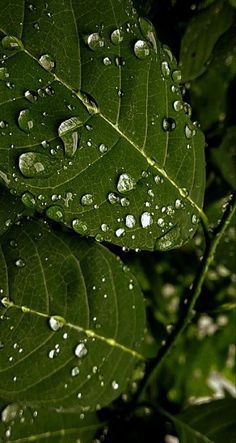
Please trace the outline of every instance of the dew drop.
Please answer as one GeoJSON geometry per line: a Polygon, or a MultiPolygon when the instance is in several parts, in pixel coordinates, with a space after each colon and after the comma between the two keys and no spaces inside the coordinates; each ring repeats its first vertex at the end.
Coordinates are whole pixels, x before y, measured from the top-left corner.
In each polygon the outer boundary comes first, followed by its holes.
{"type": "Polygon", "coordinates": [[[141,219],[140,217],[141,225],[144,228],[148,227],[153,223],[153,219],[150,213],[149,212],[145,212],[141,214],[141,219]]]}
{"type": "Polygon", "coordinates": [[[111,192],[111,193],[108,194],[108,201],[111,202],[109,203],[113,205],[119,202],[119,198],[116,194],[111,192]]]}
{"type": "Polygon", "coordinates": [[[163,218],[158,218],[157,222],[158,226],[163,227],[165,223],[163,218]]]}
{"type": "Polygon", "coordinates": [[[196,133],[196,131],[193,127],[192,129],[189,125],[186,125],[185,128],[185,134],[187,139],[189,139],[193,137],[196,133]]]}
{"type": "Polygon", "coordinates": [[[101,225],[101,229],[103,232],[107,232],[109,229],[108,225],[104,223],[102,224],[101,225]]]}
{"type": "Polygon", "coordinates": [[[7,50],[18,50],[24,47],[21,41],[15,37],[13,36],[5,36],[2,40],[2,47],[7,50]]]}
{"type": "Polygon", "coordinates": [[[134,52],[137,58],[141,59],[145,59],[150,53],[150,49],[148,45],[148,43],[143,40],[138,40],[134,45],[134,52]]]}
{"type": "Polygon", "coordinates": [[[108,66],[112,64],[112,62],[110,58],[108,57],[104,57],[103,60],[103,64],[106,66],[108,66]]]}
{"type": "Polygon", "coordinates": [[[173,81],[176,83],[180,83],[182,79],[181,72],[180,70],[175,70],[174,72],[173,70],[172,77],[173,81]]]}
{"type": "Polygon", "coordinates": [[[123,41],[124,37],[124,33],[123,31],[119,29],[115,29],[111,34],[110,39],[111,37],[111,41],[114,45],[118,45],[123,41]]]}
{"type": "Polygon", "coordinates": [[[124,236],[125,232],[126,231],[122,228],[120,228],[116,230],[115,233],[116,237],[120,238],[120,237],[124,236]]]}
{"type": "Polygon", "coordinates": [[[58,129],[58,133],[59,137],[63,140],[65,152],[65,155],[69,157],[73,157],[75,154],[77,150],[79,143],[79,139],[78,128],[82,126],[82,124],[81,120],[77,117],[71,117],[70,119],[63,121],[60,125],[58,129]]]}
{"type": "Polygon", "coordinates": [[[26,152],[28,153],[21,154],[19,158],[19,168],[21,172],[24,176],[28,178],[43,177],[47,177],[51,175],[53,171],[53,166],[48,157],[46,154],[34,152],[26,152]]]}
{"type": "Polygon", "coordinates": [[[184,207],[183,203],[181,199],[176,199],[175,203],[175,207],[176,209],[180,209],[184,207]]]}
{"type": "Polygon", "coordinates": [[[22,259],[18,259],[17,261],[16,259],[15,265],[20,268],[26,267],[25,266],[25,261],[22,259]]]}
{"type": "Polygon", "coordinates": [[[48,71],[52,71],[55,67],[55,62],[52,57],[52,56],[48,54],[44,54],[39,58],[39,62],[44,69],[48,71]]]}
{"type": "Polygon", "coordinates": [[[24,95],[27,100],[32,103],[36,103],[34,102],[37,101],[37,95],[34,93],[28,90],[26,91],[25,91],[24,95]]]}
{"type": "Polygon", "coordinates": [[[101,143],[98,148],[99,150],[102,154],[106,153],[108,149],[106,145],[102,143],[101,143]]]}
{"type": "Polygon", "coordinates": [[[78,367],[79,366],[74,366],[76,367],[72,368],[71,373],[72,377],[74,377],[78,375],[80,371],[78,367]]]}
{"type": "Polygon", "coordinates": [[[81,92],[81,98],[89,113],[90,114],[92,115],[98,113],[99,111],[99,109],[97,104],[95,100],[90,94],[83,92],[81,92]]]}
{"type": "Polygon", "coordinates": [[[93,33],[86,37],[86,43],[88,44],[89,48],[95,51],[99,49],[104,47],[105,43],[103,38],[101,37],[99,33],[93,33]]]}
{"type": "Polygon", "coordinates": [[[135,217],[133,215],[129,214],[125,217],[125,223],[126,227],[130,228],[130,229],[134,228],[134,227],[136,223],[135,217]]]}
{"type": "Polygon", "coordinates": [[[81,199],[81,204],[84,206],[89,206],[93,204],[93,198],[92,194],[88,194],[90,193],[83,195],[81,199]]]}
{"type": "Polygon", "coordinates": [[[141,31],[143,35],[152,45],[155,52],[157,52],[157,45],[155,35],[155,30],[153,25],[148,19],[141,17],[139,19],[139,23],[141,31]]]}
{"type": "Polygon", "coordinates": [[[34,125],[33,119],[32,119],[30,111],[27,109],[23,109],[25,110],[20,111],[18,118],[18,124],[20,129],[27,133],[30,133],[34,125]]]}
{"type": "Polygon", "coordinates": [[[169,77],[170,73],[170,68],[168,62],[164,61],[161,64],[161,71],[164,77],[167,78],[169,77]]]}
{"type": "Polygon", "coordinates": [[[181,101],[177,100],[173,102],[173,107],[176,112],[178,112],[182,110],[183,109],[183,105],[181,101]]]}
{"type": "Polygon", "coordinates": [[[192,223],[195,224],[198,222],[198,219],[196,215],[194,213],[191,218],[192,223]]]}
{"type": "Polygon", "coordinates": [[[5,129],[8,125],[8,123],[6,121],[2,120],[0,122],[0,127],[1,129],[5,129]]]}
{"type": "Polygon", "coordinates": [[[6,80],[9,76],[9,74],[6,68],[4,67],[0,67],[0,80],[2,81],[6,80]]]}
{"type": "Polygon", "coordinates": [[[74,219],[72,222],[72,226],[75,232],[80,234],[82,235],[86,233],[88,229],[86,223],[81,220],[77,219],[74,219]]]}
{"type": "Polygon", "coordinates": [[[170,49],[167,45],[163,44],[165,45],[162,45],[162,49],[168,57],[171,63],[173,60],[173,55],[170,49]]]}
{"type": "Polygon", "coordinates": [[[65,321],[62,317],[58,316],[51,316],[49,319],[49,324],[50,328],[54,331],[57,331],[63,327],[65,323],[65,321]]]}
{"type": "Polygon", "coordinates": [[[135,181],[129,174],[125,173],[123,174],[121,174],[118,179],[117,188],[118,192],[123,193],[131,191],[135,186],[135,181]]]}
{"type": "Polygon", "coordinates": [[[36,204],[36,201],[34,197],[30,192],[26,191],[21,197],[21,199],[24,205],[29,208],[34,208],[36,204]]]}
{"type": "Polygon", "coordinates": [[[59,222],[62,222],[64,217],[64,215],[62,207],[58,205],[53,205],[49,207],[48,207],[46,211],[46,215],[52,220],[59,222]]]}
{"type": "Polygon", "coordinates": [[[167,117],[169,118],[164,118],[162,122],[162,126],[164,130],[164,131],[169,132],[173,131],[176,127],[176,123],[174,119],[167,117]]]}
{"type": "Polygon", "coordinates": [[[76,357],[81,358],[85,357],[87,355],[88,351],[85,345],[83,344],[85,343],[80,343],[76,346],[75,351],[75,353],[76,357]]]}
{"type": "Polygon", "coordinates": [[[111,384],[113,389],[116,390],[119,388],[119,385],[114,379],[111,384]]]}
{"type": "Polygon", "coordinates": [[[130,201],[125,197],[123,197],[120,199],[120,203],[122,207],[126,207],[130,205],[130,201]]]}

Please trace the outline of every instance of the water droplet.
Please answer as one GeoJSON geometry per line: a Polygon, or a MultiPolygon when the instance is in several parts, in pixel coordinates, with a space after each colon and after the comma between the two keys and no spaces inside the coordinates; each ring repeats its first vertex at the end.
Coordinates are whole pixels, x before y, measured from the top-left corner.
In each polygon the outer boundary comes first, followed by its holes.
{"type": "Polygon", "coordinates": [[[108,225],[104,223],[102,224],[101,225],[101,229],[103,232],[107,232],[109,229],[108,225]]]}
{"type": "Polygon", "coordinates": [[[7,50],[18,50],[24,47],[21,41],[17,38],[13,36],[4,36],[2,40],[2,47],[7,50]]]}
{"type": "Polygon", "coordinates": [[[111,204],[115,204],[119,202],[119,198],[116,194],[111,192],[111,193],[108,194],[108,199],[111,204]]]}
{"type": "Polygon", "coordinates": [[[141,214],[141,219],[140,219],[142,227],[144,228],[148,227],[153,223],[153,219],[150,213],[149,212],[145,212],[141,214]]]}
{"type": "Polygon", "coordinates": [[[183,105],[181,101],[177,100],[173,102],[173,107],[176,112],[178,112],[182,110],[183,109],[183,105]]]}
{"type": "Polygon", "coordinates": [[[106,145],[102,143],[101,143],[98,148],[99,150],[102,154],[106,152],[107,152],[108,149],[106,145]]]}
{"type": "Polygon", "coordinates": [[[135,217],[133,215],[129,214],[128,214],[125,219],[125,225],[129,228],[134,228],[134,227],[136,223],[135,217]]]}
{"type": "Polygon", "coordinates": [[[2,120],[0,122],[0,127],[1,129],[5,129],[8,125],[8,123],[6,121],[2,120]]]}
{"type": "Polygon", "coordinates": [[[198,222],[198,219],[196,215],[194,213],[191,218],[192,223],[195,224],[198,222]]]}
{"type": "Polygon", "coordinates": [[[23,259],[20,259],[16,260],[15,264],[16,266],[21,268],[25,267],[25,261],[23,259]]]}
{"type": "Polygon", "coordinates": [[[163,182],[163,180],[159,175],[155,175],[157,176],[154,176],[154,180],[156,184],[159,184],[163,182]]]}
{"type": "Polygon", "coordinates": [[[62,222],[64,217],[64,215],[62,207],[58,205],[53,205],[49,207],[48,207],[46,211],[46,215],[52,220],[59,222],[62,222]]]}
{"type": "Polygon", "coordinates": [[[170,68],[168,62],[164,61],[161,64],[161,71],[164,77],[167,78],[169,77],[170,73],[170,68]]]}
{"type": "Polygon", "coordinates": [[[87,355],[88,351],[85,345],[83,344],[85,343],[79,343],[76,347],[75,349],[75,353],[76,357],[81,358],[87,355]]]}
{"type": "Polygon", "coordinates": [[[184,207],[183,203],[181,199],[176,199],[175,203],[175,207],[176,209],[180,209],[184,207]]]}
{"type": "Polygon", "coordinates": [[[105,43],[103,38],[101,37],[99,33],[93,33],[86,37],[86,42],[90,48],[91,49],[94,51],[95,51],[99,49],[104,47],[105,43]]]}
{"type": "Polygon", "coordinates": [[[51,360],[52,359],[56,357],[57,355],[57,353],[55,349],[53,349],[49,351],[48,356],[51,360]]]}
{"type": "Polygon", "coordinates": [[[115,57],[115,63],[118,68],[120,68],[124,66],[125,65],[125,61],[121,58],[123,57],[115,57]]]}
{"type": "Polygon", "coordinates": [[[30,111],[27,109],[23,109],[25,110],[20,111],[18,118],[18,124],[20,129],[27,133],[30,133],[34,125],[34,124],[30,111]]]}
{"type": "Polygon", "coordinates": [[[37,101],[37,95],[35,93],[28,90],[26,91],[25,91],[24,95],[27,100],[32,103],[36,103],[34,102],[37,101]]]}
{"type": "Polygon", "coordinates": [[[175,70],[174,72],[173,70],[172,77],[172,78],[175,83],[180,83],[182,78],[181,73],[181,71],[179,70],[175,70]]]}
{"type": "Polygon", "coordinates": [[[109,57],[105,57],[104,59],[103,57],[103,64],[106,66],[108,66],[112,64],[112,62],[110,58],[109,57]]]}
{"type": "Polygon", "coordinates": [[[111,34],[110,39],[111,37],[111,41],[114,45],[118,45],[123,41],[124,37],[124,33],[123,31],[119,29],[115,29],[111,34]]]}
{"type": "Polygon", "coordinates": [[[21,197],[21,199],[23,203],[26,207],[33,208],[35,207],[36,203],[36,201],[34,197],[30,192],[26,191],[21,197]]]}
{"type": "Polygon", "coordinates": [[[185,128],[185,132],[186,138],[190,139],[191,138],[196,134],[196,129],[194,128],[192,128],[188,125],[186,125],[185,128]]]}
{"type": "Polygon", "coordinates": [[[141,59],[145,59],[150,53],[150,49],[148,45],[148,43],[143,40],[139,40],[135,43],[134,48],[134,52],[137,58],[141,59]]]}
{"type": "Polygon", "coordinates": [[[157,52],[157,45],[155,35],[155,29],[153,25],[148,19],[142,17],[140,18],[139,19],[139,23],[141,31],[143,35],[152,45],[155,52],[157,52]]]}
{"type": "Polygon", "coordinates": [[[44,69],[48,71],[52,71],[55,67],[55,62],[52,57],[52,56],[48,54],[44,54],[39,58],[39,62],[44,69]]]}
{"type": "Polygon", "coordinates": [[[113,389],[116,390],[119,388],[119,385],[114,379],[111,384],[113,389]]]}
{"type": "Polygon", "coordinates": [[[130,202],[127,198],[123,197],[120,199],[120,203],[122,207],[126,207],[130,205],[130,202]]]}
{"type": "Polygon", "coordinates": [[[42,177],[47,177],[51,175],[53,171],[53,166],[50,160],[46,154],[34,152],[26,152],[28,153],[21,154],[19,158],[19,168],[21,172],[24,176],[29,178],[42,177]]]}
{"type": "Polygon", "coordinates": [[[183,103],[183,107],[185,114],[189,116],[190,118],[192,114],[192,109],[189,103],[185,102],[183,103]]]}
{"type": "Polygon", "coordinates": [[[95,114],[99,112],[99,109],[97,104],[95,100],[90,94],[83,92],[81,92],[80,95],[80,97],[84,104],[87,110],[91,115],[95,114]]]}
{"type": "Polygon", "coordinates": [[[11,306],[11,303],[8,297],[3,297],[1,300],[1,304],[5,307],[7,308],[11,306]]]}
{"type": "Polygon", "coordinates": [[[163,227],[165,223],[163,218],[158,218],[157,222],[158,226],[163,227]]]}
{"type": "Polygon", "coordinates": [[[116,237],[120,238],[121,237],[125,234],[125,230],[122,228],[120,228],[116,230],[115,233],[116,237]]]}
{"type": "Polygon", "coordinates": [[[49,324],[50,328],[54,331],[58,331],[60,329],[64,326],[65,322],[64,318],[63,318],[59,316],[51,316],[49,319],[49,324]]]}
{"type": "Polygon", "coordinates": [[[86,223],[81,220],[77,219],[74,219],[72,222],[72,226],[75,232],[76,232],[82,235],[86,233],[88,229],[86,223]]]}
{"type": "Polygon", "coordinates": [[[130,191],[133,189],[134,189],[135,185],[136,184],[134,180],[129,174],[125,173],[123,174],[121,174],[118,179],[117,188],[118,192],[123,193],[130,191]]]}
{"type": "Polygon", "coordinates": [[[162,44],[162,48],[165,53],[168,57],[171,63],[173,60],[173,55],[170,49],[167,45],[164,44],[163,46],[162,44]]]}
{"type": "Polygon", "coordinates": [[[79,135],[77,129],[82,126],[82,124],[81,120],[77,117],[71,117],[70,119],[63,121],[60,125],[58,129],[58,133],[59,137],[63,140],[65,152],[65,155],[69,157],[73,157],[75,154],[77,150],[79,143],[79,135]]]}
{"type": "Polygon", "coordinates": [[[80,371],[78,367],[79,366],[74,366],[76,367],[72,368],[71,373],[72,377],[74,377],[78,375],[80,371]]]}
{"type": "Polygon", "coordinates": [[[9,74],[6,68],[4,67],[0,67],[0,80],[2,81],[6,80],[9,76],[9,74]]]}
{"type": "Polygon", "coordinates": [[[176,127],[176,123],[174,119],[167,117],[169,118],[164,118],[162,122],[162,126],[165,131],[169,132],[173,131],[176,127]]]}
{"type": "Polygon", "coordinates": [[[84,206],[89,206],[93,204],[93,198],[92,194],[88,194],[90,193],[83,195],[81,199],[81,204],[84,206]]]}

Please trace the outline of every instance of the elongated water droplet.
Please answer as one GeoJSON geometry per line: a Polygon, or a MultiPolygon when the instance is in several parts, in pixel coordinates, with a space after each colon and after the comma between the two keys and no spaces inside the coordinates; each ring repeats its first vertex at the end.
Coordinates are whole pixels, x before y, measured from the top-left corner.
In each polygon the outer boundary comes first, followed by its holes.
{"type": "Polygon", "coordinates": [[[72,226],[75,232],[79,233],[79,234],[83,235],[87,232],[88,228],[85,222],[81,220],[77,219],[74,219],[72,222],[72,226]]]}
{"type": "Polygon", "coordinates": [[[47,177],[51,175],[53,171],[53,166],[49,158],[46,154],[34,152],[26,152],[28,153],[21,154],[19,158],[19,168],[22,174],[26,177],[30,178],[43,177],[47,177]]]}
{"type": "Polygon", "coordinates": [[[55,62],[52,57],[52,56],[48,54],[44,54],[39,58],[39,62],[44,69],[48,71],[52,71],[55,67],[55,62]]]}
{"type": "Polygon", "coordinates": [[[93,198],[92,194],[86,194],[82,196],[81,200],[81,204],[84,206],[89,206],[93,204],[93,198]]]}
{"type": "Polygon", "coordinates": [[[164,61],[161,64],[161,69],[162,73],[165,78],[168,78],[170,74],[170,68],[168,62],[164,61]]]}
{"type": "Polygon", "coordinates": [[[155,52],[157,52],[157,46],[155,34],[155,29],[153,25],[148,19],[141,17],[139,20],[140,29],[143,35],[152,45],[155,52]]]}
{"type": "Polygon", "coordinates": [[[81,358],[85,357],[87,355],[88,351],[84,343],[80,343],[76,346],[75,351],[75,353],[76,357],[81,358]]]}
{"type": "Polygon", "coordinates": [[[6,80],[9,76],[9,74],[7,70],[8,69],[4,67],[0,67],[0,80],[2,81],[6,80]]]}
{"type": "Polygon", "coordinates": [[[162,122],[162,126],[163,128],[166,132],[170,132],[174,130],[176,127],[176,123],[174,119],[169,117],[168,118],[164,118],[162,122]]]}
{"type": "Polygon", "coordinates": [[[132,227],[133,229],[136,223],[135,217],[131,214],[128,214],[125,219],[125,225],[129,228],[131,229],[132,227]]]}
{"type": "Polygon", "coordinates": [[[120,238],[121,237],[125,234],[125,230],[122,228],[118,228],[115,232],[116,237],[120,238]]]}
{"type": "Polygon", "coordinates": [[[89,48],[95,51],[99,49],[104,47],[105,43],[103,38],[101,37],[99,33],[93,33],[86,37],[86,43],[88,44],[89,48]]]}
{"type": "Polygon", "coordinates": [[[168,57],[171,63],[173,60],[173,55],[170,49],[167,45],[163,44],[165,45],[162,45],[162,49],[168,57]]]}
{"type": "Polygon", "coordinates": [[[50,328],[54,331],[57,331],[63,327],[65,323],[65,319],[63,317],[57,316],[51,316],[49,319],[49,324],[50,328]]]}
{"type": "Polygon", "coordinates": [[[23,109],[25,110],[20,111],[18,118],[18,124],[20,129],[27,133],[30,133],[34,125],[34,124],[30,111],[27,109],[23,109]]]}
{"type": "Polygon", "coordinates": [[[36,203],[36,201],[34,197],[30,192],[26,191],[21,197],[21,199],[23,203],[26,207],[33,208],[35,207],[36,203]]]}
{"type": "Polygon", "coordinates": [[[48,207],[46,211],[46,215],[52,220],[59,222],[62,222],[64,218],[64,213],[62,207],[58,205],[53,205],[49,207],[48,207]]]}
{"type": "Polygon", "coordinates": [[[126,173],[124,173],[120,175],[118,179],[117,188],[118,192],[123,193],[131,191],[133,188],[134,190],[135,184],[136,184],[134,179],[128,174],[126,173]]]}
{"type": "Polygon", "coordinates": [[[7,50],[18,50],[24,47],[21,41],[17,38],[13,36],[5,36],[2,40],[2,47],[7,50]]]}
{"type": "Polygon", "coordinates": [[[144,228],[148,227],[153,223],[153,219],[150,213],[149,212],[145,212],[141,214],[141,219],[140,219],[142,227],[144,228]]]}
{"type": "Polygon", "coordinates": [[[81,91],[80,96],[83,102],[86,107],[88,112],[92,115],[98,113],[99,111],[99,109],[95,99],[89,94],[81,91]]]}
{"type": "Polygon", "coordinates": [[[58,134],[63,141],[64,145],[65,153],[65,155],[69,157],[73,157],[75,154],[77,150],[79,143],[79,135],[78,130],[82,125],[82,124],[81,120],[77,117],[71,117],[70,119],[63,121],[60,125],[58,129],[58,134]]]}
{"type": "Polygon", "coordinates": [[[144,59],[149,56],[150,52],[150,49],[147,42],[143,40],[139,40],[135,43],[134,48],[134,52],[137,58],[142,59],[144,59]]]}
{"type": "Polygon", "coordinates": [[[111,34],[110,39],[111,37],[111,41],[114,45],[118,45],[123,41],[124,37],[124,33],[123,31],[119,29],[115,29],[111,34]]]}

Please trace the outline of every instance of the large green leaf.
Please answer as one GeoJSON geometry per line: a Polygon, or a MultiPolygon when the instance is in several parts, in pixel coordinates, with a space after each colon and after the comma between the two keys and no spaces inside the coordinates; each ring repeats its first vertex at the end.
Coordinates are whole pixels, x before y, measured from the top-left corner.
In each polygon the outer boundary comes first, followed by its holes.
{"type": "Polygon", "coordinates": [[[76,442],[91,443],[96,432],[101,426],[97,418],[95,413],[80,413],[77,411],[66,411],[41,408],[33,409],[20,404],[13,403],[6,407],[2,413],[2,422],[0,422],[0,441],[11,443],[11,442],[26,443],[31,441],[53,443],[74,443],[76,442]]]}
{"type": "Polygon", "coordinates": [[[216,0],[207,8],[202,10],[196,15],[193,18],[188,25],[181,43],[180,60],[180,64],[184,81],[192,80],[202,74],[207,69],[207,63],[211,57],[213,48],[220,37],[232,25],[234,14],[233,10],[226,0],[216,0]]]}
{"type": "Polygon", "coordinates": [[[12,195],[0,184],[0,235],[1,235],[20,217],[23,212],[25,212],[25,208],[21,201],[19,199],[12,195]]]}
{"type": "Polygon", "coordinates": [[[107,249],[91,241],[81,240],[75,235],[52,232],[42,222],[24,221],[21,225],[13,228],[2,238],[1,246],[0,265],[1,294],[3,298],[1,328],[0,396],[9,401],[25,401],[39,405],[64,405],[91,408],[109,403],[123,390],[134,364],[143,358],[138,351],[144,327],[144,308],[142,295],[132,274],[107,249]]]}
{"type": "Polygon", "coordinates": [[[199,405],[195,405],[188,408],[178,416],[174,420],[178,435],[180,439],[181,443],[208,443],[206,442],[222,443],[222,441],[227,441],[227,443],[234,443],[236,436],[236,430],[235,409],[236,403],[235,399],[227,398],[227,399],[211,402],[199,405]]]}
{"type": "Polygon", "coordinates": [[[7,185],[21,195],[27,191],[31,193],[37,210],[46,211],[47,216],[74,228],[79,234],[91,236],[131,248],[154,249],[168,249],[179,246],[193,235],[203,199],[205,174],[204,169],[203,136],[197,127],[193,126],[185,112],[178,84],[180,77],[175,60],[168,48],[160,44],[156,37],[154,27],[147,21],[139,18],[130,0],[86,0],[58,2],[51,0],[46,3],[40,0],[35,7],[29,3],[25,8],[20,42],[7,34],[20,35],[15,32],[21,16],[10,29],[5,16],[0,16],[0,31],[3,39],[1,50],[2,61],[0,89],[0,119],[5,125],[4,136],[0,137],[0,169],[6,176],[7,185]]]}

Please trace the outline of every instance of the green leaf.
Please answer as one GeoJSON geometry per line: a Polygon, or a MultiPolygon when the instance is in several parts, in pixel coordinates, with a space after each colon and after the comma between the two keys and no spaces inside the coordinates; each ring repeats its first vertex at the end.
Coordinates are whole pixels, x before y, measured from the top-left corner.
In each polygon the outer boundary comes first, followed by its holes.
{"type": "Polygon", "coordinates": [[[25,208],[24,206],[19,199],[12,195],[0,184],[0,236],[21,216],[24,211],[25,213],[25,208]]]}
{"type": "MultiPolygon", "coordinates": [[[[0,93],[0,119],[9,123],[1,140],[0,169],[7,176],[8,186],[20,195],[29,191],[35,201],[35,208],[41,212],[46,211],[47,216],[68,226],[72,225],[76,232],[127,247],[147,249],[170,249],[179,246],[193,235],[197,225],[192,223],[201,212],[205,184],[203,136],[199,129],[191,123],[185,112],[179,87],[180,75],[170,50],[156,39],[155,31],[151,23],[138,17],[130,1],[87,0],[56,2],[50,0],[46,9],[44,1],[38,1],[35,10],[26,6],[21,41],[7,35],[5,19],[0,18],[0,26],[2,38],[2,77],[0,93]]],[[[12,27],[11,34],[16,35],[12,27]]]]}
{"type": "Polygon", "coordinates": [[[7,406],[2,413],[2,422],[0,422],[0,438],[9,443],[13,442],[24,443],[35,441],[62,443],[72,443],[82,441],[85,443],[90,443],[95,435],[96,431],[102,427],[98,420],[95,413],[80,413],[77,411],[68,411],[48,409],[33,409],[17,403],[14,403],[7,406]]]}
{"type": "Polygon", "coordinates": [[[138,350],[144,327],[144,306],[141,292],[133,276],[113,254],[103,247],[93,242],[79,239],[76,235],[52,231],[42,223],[34,221],[24,221],[21,225],[14,228],[2,238],[0,275],[2,302],[2,321],[3,331],[1,337],[0,396],[8,401],[25,401],[32,404],[77,407],[92,409],[109,403],[125,388],[128,378],[135,363],[143,359],[138,350]]]}
{"type": "Polygon", "coordinates": [[[233,190],[236,189],[236,173],[235,175],[236,167],[236,126],[228,128],[228,129],[226,134],[222,141],[221,145],[216,149],[212,150],[212,157],[215,164],[226,182],[231,186],[233,190]]]}
{"type": "Polygon", "coordinates": [[[235,441],[236,435],[235,407],[236,403],[235,399],[227,398],[227,399],[206,403],[204,404],[191,406],[184,411],[179,416],[174,417],[174,421],[178,435],[180,439],[181,443],[194,443],[207,442],[222,443],[222,441],[232,442],[235,441]]]}
{"type": "Polygon", "coordinates": [[[201,75],[207,69],[207,63],[211,56],[213,48],[218,40],[227,30],[231,25],[233,21],[234,13],[233,9],[229,5],[227,1],[223,0],[218,0],[213,2],[208,8],[201,11],[196,15],[192,19],[189,23],[181,43],[180,58],[180,64],[182,71],[183,81],[189,81],[201,75]]]}

